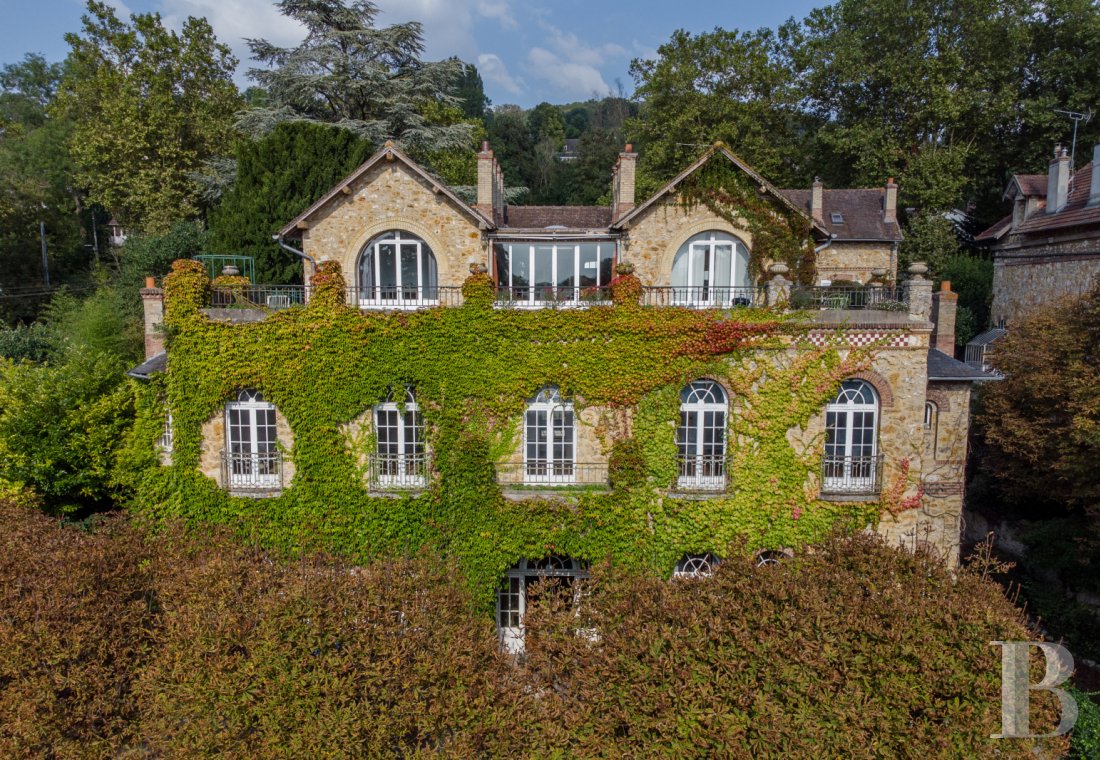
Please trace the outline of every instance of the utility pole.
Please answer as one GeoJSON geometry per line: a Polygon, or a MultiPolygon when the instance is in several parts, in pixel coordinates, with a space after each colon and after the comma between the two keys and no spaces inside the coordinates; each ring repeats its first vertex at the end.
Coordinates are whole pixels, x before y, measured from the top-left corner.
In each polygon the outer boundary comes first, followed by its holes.
{"type": "Polygon", "coordinates": [[[1078,125],[1082,122],[1087,123],[1091,120],[1093,113],[1091,108],[1085,113],[1076,112],[1065,110],[1055,109],[1054,112],[1065,116],[1073,120],[1074,124],[1071,152],[1071,171],[1075,166],[1075,150],[1077,138],[1078,125]]]}
{"type": "Polygon", "coordinates": [[[43,274],[45,285],[48,289],[50,286],[50,281],[48,265],[47,247],[45,233],[45,225],[44,221],[40,221],[40,231],[41,251],[43,274]]]}

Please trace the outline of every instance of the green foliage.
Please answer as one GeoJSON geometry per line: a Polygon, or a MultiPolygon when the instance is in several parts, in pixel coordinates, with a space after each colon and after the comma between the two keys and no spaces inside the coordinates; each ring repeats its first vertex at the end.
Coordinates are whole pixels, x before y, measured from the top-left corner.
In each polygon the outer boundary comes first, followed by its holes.
{"type": "Polygon", "coordinates": [[[210,249],[217,253],[254,256],[257,282],[268,283],[301,282],[301,259],[280,248],[271,238],[281,226],[305,209],[366,159],[372,153],[373,145],[348,130],[333,126],[303,122],[291,122],[278,125],[270,134],[258,140],[241,142],[237,147],[237,178],[210,219],[210,249]]]}
{"type": "Polygon", "coordinates": [[[952,289],[959,294],[958,309],[956,320],[956,345],[963,345],[989,326],[989,322],[992,297],[993,265],[991,261],[973,256],[961,254],[946,258],[939,266],[938,279],[952,282],[952,289]]]}
{"type": "Polygon", "coordinates": [[[12,328],[0,327],[0,357],[17,361],[25,361],[38,362],[44,361],[54,348],[54,336],[44,323],[35,322],[30,325],[18,325],[12,328]]]}
{"type": "Polygon", "coordinates": [[[954,222],[943,214],[927,213],[913,216],[909,218],[904,230],[905,239],[901,244],[899,252],[899,272],[905,272],[910,264],[917,262],[925,262],[929,267],[929,276],[934,279],[952,279],[941,274],[947,260],[961,256],[960,243],[954,222]]]}
{"type": "Polygon", "coordinates": [[[135,235],[127,238],[118,255],[120,269],[116,282],[118,288],[136,290],[144,286],[144,279],[148,276],[160,277],[168,272],[173,261],[193,257],[208,250],[208,234],[200,223],[191,221],[176,222],[164,235],[135,235]]]}
{"type": "Polygon", "coordinates": [[[1087,693],[1074,688],[1070,693],[1077,703],[1079,711],[1079,717],[1071,736],[1072,743],[1070,757],[1074,760],[1086,760],[1100,756],[1100,704],[1095,700],[1100,694],[1094,693],[1087,693]]]}
{"type": "MultiPolygon", "coordinates": [[[[825,540],[818,549],[775,567],[758,568],[732,550],[712,578],[671,581],[599,563],[578,610],[549,584],[531,591],[527,615],[527,653],[519,663],[501,654],[489,615],[476,612],[460,567],[429,555],[359,567],[323,555],[287,562],[210,531],[189,533],[172,524],[158,534],[120,515],[77,529],[0,498],[0,528],[6,539],[0,571],[0,754],[70,757],[147,755],[197,757],[457,756],[590,757],[612,754],[653,757],[783,755],[791,757],[1008,757],[1057,756],[1067,740],[990,740],[1000,721],[999,658],[987,641],[1036,638],[996,585],[969,569],[954,577],[935,559],[907,554],[868,536],[825,540]],[[577,636],[578,619],[599,636],[577,636]]],[[[1031,725],[1049,732],[1058,712],[1049,693],[1035,693],[1031,725]]],[[[1073,742],[1088,757],[1096,712],[1078,695],[1083,712],[1073,742]]]]}
{"type": "Polygon", "coordinates": [[[107,208],[127,227],[150,233],[165,233],[175,221],[195,216],[199,210],[197,187],[188,175],[201,169],[205,160],[224,153],[232,146],[232,115],[243,104],[232,78],[236,63],[227,46],[217,42],[207,20],[189,17],[178,34],[165,28],[158,14],[137,14],[127,23],[118,19],[112,7],[98,0],[88,0],[83,33],[65,35],[72,49],[54,108],[74,121],[69,149],[77,168],[75,180],[88,191],[88,199],[107,208]]]}
{"type": "MultiPolygon", "coordinates": [[[[838,523],[861,529],[877,520],[881,505],[819,502],[807,483],[819,467],[820,453],[797,454],[785,436],[818,412],[845,376],[866,366],[868,357],[854,352],[843,362],[835,349],[802,350],[796,362],[778,350],[785,329],[773,313],[739,309],[735,318],[721,311],[640,308],[637,303],[577,310],[501,310],[491,308],[491,283],[483,273],[467,280],[465,306],[412,313],[363,313],[345,306],[342,292],[329,299],[319,279],[310,305],[270,314],[263,322],[241,325],[208,322],[198,311],[207,280],[195,262],[178,262],[165,282],[167,321],[173,335],[165,391],[176,433],[172,466],[150,470],[141,489],[138,508],[154,516],[227,523],[268,546],[293,551],[318,544],[361,559],[407,553],[425,545],[459,560],[483,604],[487,603],[502,571],[521,558],[544,555],[548,547],[593,560],[607,556],[663,574],[686,548],[718,551],[740,537],[754,547],[796,546],[820,538],[838,523]],[[504,498],[494,478],[494,463],[511,450],[526,399],[551,382],[583,408],[603,408],[597,431],[608,429],[623,408],[638,406],[632,443],[618,445],[617,487],[607,492],[582,492],[563,500],[535,498],[517,504],[504,498]],[[224,401],[242,387],[257,387],[280,409],[295,434],[290,456],[298,474],[279,497],[259,501],[230,497],[197,471],[202,424],[222,413],[224,401]],[[363,484],[346,428],[396,386],[415,385],[438,475],[425,494],[394,499],[371,496],[363,484]],[[666,493],[676,474],[675,428],[683,383],[703,375],[725,381],[745,409],[730,440],[730,492],[700,501],[666,493]],[[637,478],[638,455],[645,461],[646,478],[637,478]]],[[[341,280],[334,264],[321,275],[340,289],[341,280]]],[[[147,426],[149,438],[132,443],[152,447],[156,424],[147,426]]]]}
{"type": "Polygon", "coordinates": [[[473,64],[463,63],[455,87],[455,94],[460,100],[463,115],[467,118],[480,120],[484,118],[491,101],[484,93],[484,85],[481,75],[473,64]]]}

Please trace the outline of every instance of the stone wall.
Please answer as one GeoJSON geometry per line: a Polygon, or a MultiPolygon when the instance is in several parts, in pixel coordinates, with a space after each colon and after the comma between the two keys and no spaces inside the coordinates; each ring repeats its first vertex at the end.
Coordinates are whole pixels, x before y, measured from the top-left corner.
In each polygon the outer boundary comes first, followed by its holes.
{"type": "Polygon", "coordinates": [[[357,284],[359,254],[369,241],[383,232],[396,229],[409,232],[425,241],[435,254],[438,267],[438,284],[443,287],[460,286],[469,273],[469,263],[487,263],[487,250],[476,222],[442,194],[436,194],[431,186],[398,161],[378,164],[352,185],[350,195],[340,195],[315,215],[308,229],[303,231],[302,243],[304,252],[319,261],[334,260],[339,262],[350,287],[357,284]]]}
{"type": "Polygon", "coordinates": [[[1030,249],[1009,253],[1001,252],[996,254],[994,264],[992,322],[995,326],[1003,320],[1009,326],[1036,307],[1067,297],[1079,297],[1100,282],[1100,252],[1096,251],[1097,241],[1078,241],[1042,249],[1030,249]]]}
{"type": "Polygon", "coordinates": [[[887,279],[896,280],[896,257],[892,244],[883,242],[870,243],[838,241],[817,253],[816,264],[818,280],[846,280],[855,281],[865,284],[871,279],[873,270],[878,269],[886,269],[887,279]]]}

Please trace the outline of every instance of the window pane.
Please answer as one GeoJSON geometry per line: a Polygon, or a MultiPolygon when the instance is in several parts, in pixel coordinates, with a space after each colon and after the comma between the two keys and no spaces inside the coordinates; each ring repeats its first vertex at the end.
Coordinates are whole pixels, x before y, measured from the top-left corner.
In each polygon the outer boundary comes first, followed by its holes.
{"type": "Polygon", "coordinates": [[[395,243],[382,243],[377,246],[379,262],[378,283],[381,287],[381,292],[375,296],[386,299],[392,299],[396,297],[397,269],[397,255],[395,243]]]}
{"type": "Polygon", "coordinates": [[[529,262],[530,246],[520,245],[513,245],[511,248],[511,260],[512,282],[512,287],[521,287],[530,285],[530,275],[531,277],[529,262]]]}
{"type": "Polygon", "coordinates": [[[709,246],[697,244],[693,244],[691,248],[691,258],[690,265],[691,275],[689,284],[693,286],[699,287],[710,282],[709,263],[709,246]]]}
{"type": "Polygon", "coordinates": [[[418,259],[418,244],[403,244],[400,249],[401,279],[403,297],[411,299],[416,299],[419,284],[418,259]]]}
{"type": "Polygon", "coordinates": [[[615,247],[614,243],[606,243],[599,246],[600,252],[600,264],[599,266],[600,274],[599,285],[608,285],[613,278],[613,266],[615,247]]]}
{"type": "MultiPolygon", "coordinates": [[[[575,258],[576,250],[574,246],[564,246],[558,245],[556,254],[557,262],[557,286],[564,288],[571,288],[577,284],[575,268],[576,264],[575,258]]],[[[567,293],[565,297],[571,297],[567,293]]]]}
{"type": "MultiPolygon", "coordinates": [[[[711,281],[714,286],[725,288],[732,284],[732,245],[728,243],[719,243],[714,246],[713,276],[711,281]]],[[[724,294],[719,293],[719,298],[724,294]]]]}
{"type": "Polygon", "coordinates": [[[581,244],[579,247],[580,262],[579,285],[586,287],[595,286],[599,284],[599,246],[595,244],[581,244]]]}
{"type": "Polygon", "coordinates": [[[508,252],[506,246],[499,244],[494,244],[494,252],[496,267],[497,285],[502,288],[510,286],[510,265],[508,252]]]}
{"type": "MultiPolygon", "coordinates": [[[[535,246],[535,259],[534,284],[540,288],[550,288],[554,285],[552,269],[553,265],[553,246],[535,246]]],[[[547,296],[539,296],[540,299],[547,296]]]]}

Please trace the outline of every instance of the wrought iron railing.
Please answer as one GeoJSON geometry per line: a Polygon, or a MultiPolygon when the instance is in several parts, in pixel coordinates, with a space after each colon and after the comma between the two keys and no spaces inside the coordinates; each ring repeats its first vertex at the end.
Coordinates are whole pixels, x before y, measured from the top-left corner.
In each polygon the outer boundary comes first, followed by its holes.
{"type": "Polygon", "coordinates": [[[307,292],[305,286],[299,285],[219,285],[210,287],[209,306],[216,308],[253,308],[277,310],[307,303],[307,292]]]}
{"type": "Polygon", "coordinates": [[[518,287],[497,287],[495,304],[502,307],[525,308],[567,307],[608,304],[612,302],[610,287],[604,286],[522,286],[518,287]]]}
{"type": "Polygon", "coordinates": [[[377,453],[369,455],[367,461],[369,485],[378,490],[414,490],[426,488],[429,482],[431,466],[429,454],[425,452],[407,454],[393,454],[377,453]]]}
{"type": "Polygon", "coordinates": [[[677,482],[677,490],[686,491],[720,491],[726,488],[726,462],[724,456],[713,455],[683,456],[678,458],[678,464],[679,472],[677,482]]]}
{"type": "Polygon", "coordinates": [[[235,491],[272,491],[281,490],[283,486],[283,467],[282,454],[278,449],[265,452],[222,452],[223,482],[228,489],[235,491]]]}
{"type": "Polygon", "coordinates": [[[880,493],[883,467],[883,455],[859,456],[843,456],[826,454],[822,460],[821,493],[827,495],[873,495],[880,493]]]}
{"type": "Polygon", "coordinates": [[[790,306],[797,309],[830,309],[863,310],[908,311],[908,294],[905,288],[893,286],[871,286],[860,287],[840,286],[794,286],[791,291],[790,306]]]}
{"type": "Polygon", "coordinates": [[[602,486],[608,483],[608,463],[584,463],[556,460],[529,460],[525,462],[510,462],[496,465],[496,480],[499,485],[507,487],[524,486],[554,487],[577,486],[602,486]]]}
{"type": "Polygon", "coordinates": [[[461,287],[452,286],[438,287],[359,286],[347,288],[347,301],[349,305],[371,310],[413,310],[443,306],[460,306],[463,301],[461,287]]]}
{"type": "Polygon", "coordinates": [[[714,287],[709,286],[672,286],[668,287],[643,287],[642,304],[646,306],[677,306],[691,308],[719,308],[723,309],[754,306],[762,306],[766,304],[766,292],[763,288],[755,286],[714,287]]]}

